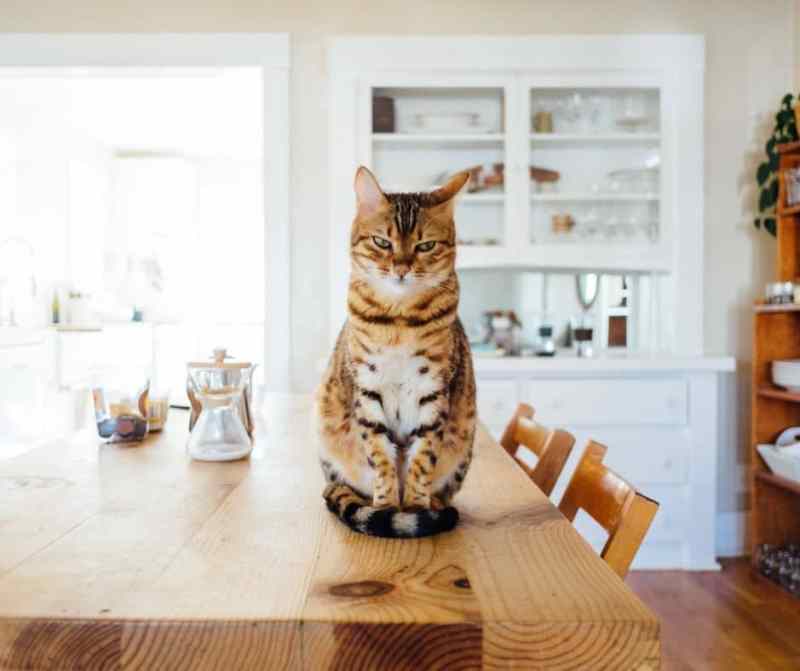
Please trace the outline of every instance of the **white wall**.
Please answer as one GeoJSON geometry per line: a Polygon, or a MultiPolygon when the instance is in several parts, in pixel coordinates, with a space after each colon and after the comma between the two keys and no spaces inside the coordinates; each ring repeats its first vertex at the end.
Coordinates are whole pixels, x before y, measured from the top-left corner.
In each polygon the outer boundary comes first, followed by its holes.
{"type": "MultiPolygon", "coordinates": [[[[796,10],[792,0],[695,1],[631,0],[577,0],[562,4],[541,0],[506,0],[498,4],[477,0],[414,0],[366,3],[350,0],[301,2],[246,0],[142,0],[136,3],[107,0],[77,0],[59,4],[41,0],[29,0],[0,8],[0,31],[284,31],[292,33],[292,128],[291,132],[292,246],[292,375],[295,388],[308,391],[317,379],[315,362],[327,353],[327,269],[327,99],[325,63],[326,38],[345,33],[404,34],[491,34],[668,32],[705,34],[707,52],[705,147],[706,164],[705,285],[705,341],[708,352],[734,354],[740,361],[739,385],[732,392],[741,422],[722,457],[730,478],[736,476],[747,449],[747,385],[751,347],[749,303],[772,274],[775,241],[752,228],[753,175],[777,100],[793,85],[795,61],[800,62],[800,50],[795,49],[796,10]]],[[[721,510],[741,509],[741,486],[731,486],[721,491],[721,510]]]]}

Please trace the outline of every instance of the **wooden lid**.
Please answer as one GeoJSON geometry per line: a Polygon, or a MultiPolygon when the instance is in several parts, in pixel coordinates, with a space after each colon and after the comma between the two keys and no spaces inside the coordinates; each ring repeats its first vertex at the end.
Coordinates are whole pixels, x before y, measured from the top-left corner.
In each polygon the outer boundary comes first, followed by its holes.
{"type": "Polygon", "coordinates": [[[209,367],[224,369],[241,369],[248,368],[252,366],[251,362],[237,361],[228,355],[226,348],[214,348],[212,356],[209,360],[189,362],[187,364],[187,368],[211,368],[209,367]]]}

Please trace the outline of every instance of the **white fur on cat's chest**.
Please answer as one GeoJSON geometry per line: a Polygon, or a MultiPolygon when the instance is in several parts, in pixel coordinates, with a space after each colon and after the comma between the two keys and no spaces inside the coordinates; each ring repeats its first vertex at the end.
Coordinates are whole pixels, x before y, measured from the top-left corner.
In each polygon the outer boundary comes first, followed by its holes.
{"type": "Polygon", "coordinates": [[[413,349],[406,346],[383,347],[367,357],[367,365],[359,366],[358,383],[361,388],[378,392],[381,396],[383,411],[383,421],[399,440],[405,441],[413,430],[421,425],[435,421],[436,411],[433,404],[420,405],[420,399],[439,389],[440,384],[434,377],[428,361],[424,356],[413,356],[413,349]]]}

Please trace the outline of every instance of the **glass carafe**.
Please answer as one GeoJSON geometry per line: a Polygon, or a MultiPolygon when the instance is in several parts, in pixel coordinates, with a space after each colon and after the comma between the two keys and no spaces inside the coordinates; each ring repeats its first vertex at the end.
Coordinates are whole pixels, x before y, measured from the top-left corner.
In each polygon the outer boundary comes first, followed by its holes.
{"type": "Polygon", "coordinates": [[[240,407],[254,367],[249,364],[224,362],[224,356],[211,363],[189,363],[187,385],[200,406],[200,413],[192,427],[187,445],[187,451],[192,458],[205,461],[227,461],[247,457],[253,449],[252,439],[242,419],[240,407]]]}

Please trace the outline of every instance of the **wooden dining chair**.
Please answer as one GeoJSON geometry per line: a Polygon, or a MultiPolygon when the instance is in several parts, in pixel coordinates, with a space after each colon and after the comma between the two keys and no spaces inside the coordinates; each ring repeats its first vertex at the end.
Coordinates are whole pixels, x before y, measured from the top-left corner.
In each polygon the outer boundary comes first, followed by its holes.
{"type": "Polygon", "coordinates": [[[521,402],[501,437],[501,445],[515,460],[524,471],[542,491],[546,496],[550,495],[561,473],[575,443],[575,438],[569,432],[559,429],[550,429],[532,420],[536,411],[530,406],[521,402]],[[536,455],[538,460],[533,468],[520,458],[519,447],[524,446],[536,455]]]}
{"type": "Polygon", "coordinates": [[[637,491],[632,485],[602,463],[607,447],[591,440],[586,448],[562,498],[559,509],[572,523],[579,509],[583,510],[605,529],[609,536],[600,555],[618,575],[624,579],[659,507],[658,503],[637,491]]]}

